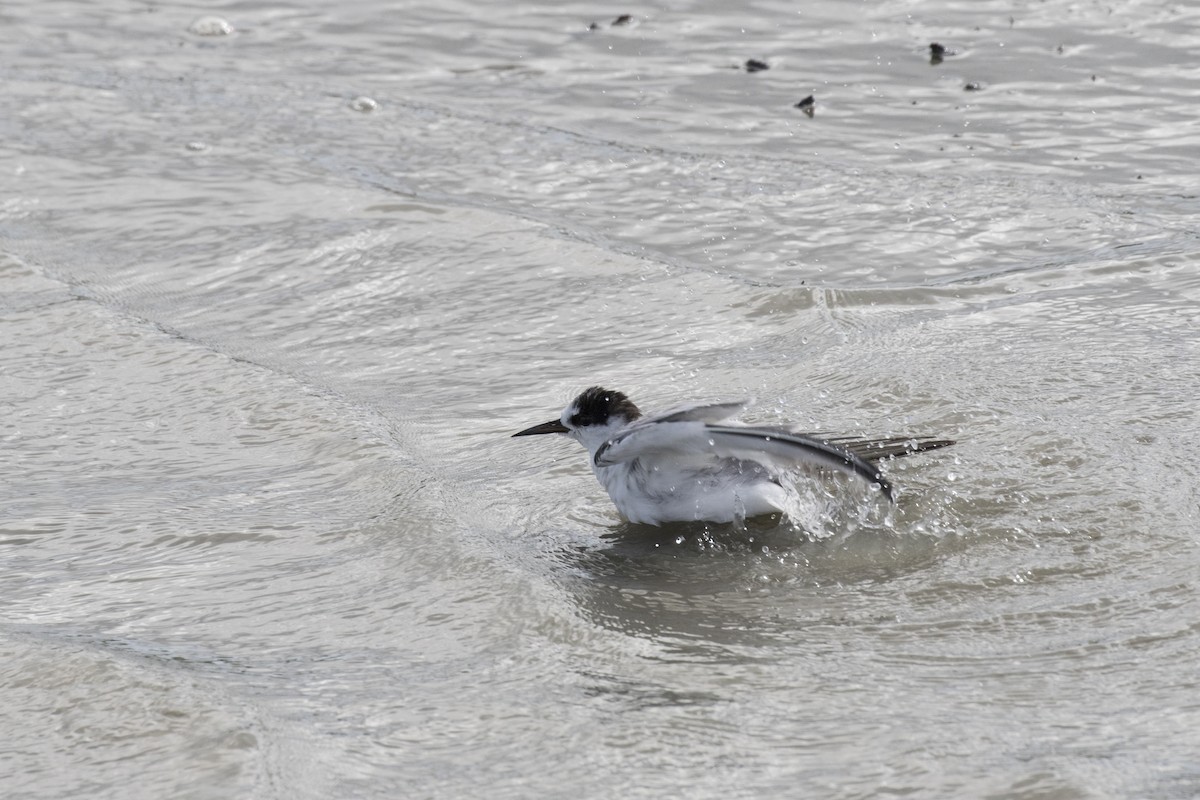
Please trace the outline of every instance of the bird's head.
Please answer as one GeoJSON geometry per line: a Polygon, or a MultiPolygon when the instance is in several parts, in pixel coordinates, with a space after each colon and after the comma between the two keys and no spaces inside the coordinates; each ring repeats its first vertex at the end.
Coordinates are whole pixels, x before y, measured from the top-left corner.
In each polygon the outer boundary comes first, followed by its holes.
{"type": "Polygon", "coordinates": [[[633,402],[623,393],[598,387],[591,387],[580,394],[564,409],[559,418],[516,432],[513,436],[520,436],[559,433],[569,435],[585,446],[590,452],[594,452],[618,430],[641,416],[641,412],[633,402]]]}

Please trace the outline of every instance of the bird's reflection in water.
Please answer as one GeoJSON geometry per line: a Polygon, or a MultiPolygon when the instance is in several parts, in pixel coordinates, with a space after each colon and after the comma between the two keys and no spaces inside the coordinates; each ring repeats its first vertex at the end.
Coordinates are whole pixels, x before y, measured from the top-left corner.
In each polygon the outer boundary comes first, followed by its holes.
{"type": "Polygon", "coordinates": [[[683,523],[658,527],[621,523],[609,529],[595,546],[577,546],[563,555],[576,569],[572,587],[582,612],[597,625],[642,637],[651,637],[675,657],[718,660],[764,656],[774,644],[794,644],[807,626],[846,624],[860,604],[855,598],[854,586],[889,582],[924,568],[943,553],[939,538],[862,530],[814,539],[784,518],[758,517],[740,524],[683,523]]]}

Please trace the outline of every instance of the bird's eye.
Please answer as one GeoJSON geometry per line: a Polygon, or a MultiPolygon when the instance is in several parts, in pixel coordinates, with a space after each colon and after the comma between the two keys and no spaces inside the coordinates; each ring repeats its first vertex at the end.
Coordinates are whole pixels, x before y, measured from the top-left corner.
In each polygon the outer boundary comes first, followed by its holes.
{"type": "Polygon", "coordinates": [[[571,427],[576,428],[581,427],[582,420],[580,414],[576,413],[569,418],[568,422],[571,427]]]}

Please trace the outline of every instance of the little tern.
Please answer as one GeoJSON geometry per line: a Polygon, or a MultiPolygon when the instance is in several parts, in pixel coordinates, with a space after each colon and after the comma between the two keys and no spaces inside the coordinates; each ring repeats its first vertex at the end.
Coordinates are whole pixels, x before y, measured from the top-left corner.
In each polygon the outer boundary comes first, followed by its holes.
{"type": "Polygon", "coordinates": [[[657,525],[668,522],[705,521],[722,523],[767,514],[786,513],[791,499],[797,497],[792,472],[805,465],[834,470],[859,477],[875,485],[892,502],[894,491],[877,466],[878,461],[949,446],[954,440],[895,437],[876,439],[848,437],[825,438],[777,427],[749,426],[730,420],[749,407],[749,400],[684,406],[646,417],[624,393],[593,386],[580,394],[562,412],[559,418],[517,432],[513,437],[561,433],[578,441],[589,452],[591,468],[622,516],[630,522],[657,525]]]}

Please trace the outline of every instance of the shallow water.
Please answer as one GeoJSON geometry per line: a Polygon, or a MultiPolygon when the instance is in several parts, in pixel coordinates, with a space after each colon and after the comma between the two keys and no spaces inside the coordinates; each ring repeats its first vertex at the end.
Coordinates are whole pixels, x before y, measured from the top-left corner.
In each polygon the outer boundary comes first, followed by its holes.
{"type": "Polygon", "coordinates": [[[1200,381],[1200,242],[1196,185],[1199,12],[1187,6],[1144,2],[932,3],[674,3],[616,10],[575,3],[504,7],[460,1],[402,6],[354,0],[336,6],[244,2],[215,9],[234,32],[199,36],[193,7],[170,4],[9,3],[1,13],[0,406],[3,410],[0,774],[8,797],[862,797],[1117,798],[1200,796],[1200,599],[1195,394],[1200,381]],[[959,445],[892,465],[899,504],[882,510],[849,487],[841,502],[812,487],[807,532],[770,522],[649,529],[622,523],[570,442],[508,438],[595,382],[623,389],[651,410],[694,398],[758,397],[752,419],[848,433],[952,435],[959,445]],[[955,53],[930,64],[933,40],[955,53]],[[813,117],[792,106],[813,93],[813,117]]]}

